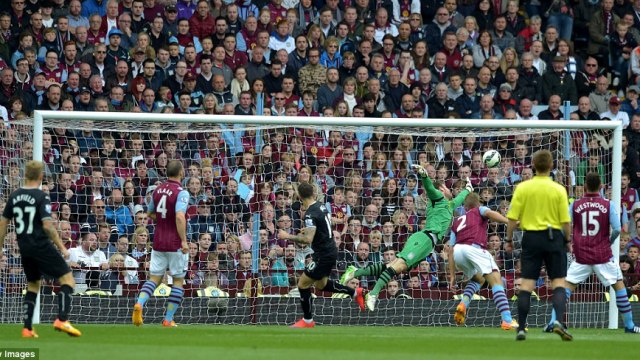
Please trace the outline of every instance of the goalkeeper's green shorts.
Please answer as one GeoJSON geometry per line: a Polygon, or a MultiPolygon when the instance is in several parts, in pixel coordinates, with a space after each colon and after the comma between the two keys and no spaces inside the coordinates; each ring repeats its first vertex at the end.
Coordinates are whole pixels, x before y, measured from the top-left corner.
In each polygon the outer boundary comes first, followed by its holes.
{"type": "Polygon", "coordinates": [[[428,231],[425,230],[418,232],[413,234],[409,237],[402,250],[397,257],[403,259],[406,263],[409,270],[413,269],[433,251],[434,247],[434,235],[428,231]]]}

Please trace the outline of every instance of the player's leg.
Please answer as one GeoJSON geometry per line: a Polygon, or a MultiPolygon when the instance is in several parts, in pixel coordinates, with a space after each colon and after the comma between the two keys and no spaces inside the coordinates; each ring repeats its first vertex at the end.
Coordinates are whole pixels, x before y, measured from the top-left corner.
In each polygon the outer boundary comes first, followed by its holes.
{"type": "MultiPolygon", "coordinates": [[[[593,269],[592,265],[581,264],[576,261],[572,262],[567,271],[567,275],[565,279],[565,295],[567,302],[568,302],[573,292],[576,289],[577,285],[583,282],[593,273],[593,269]]],[[[554,308],[552,308],[551,317],[548,325],[544,328],[544,332],[553,332],[553,327],[556,320],[558,320],[556,312],[554,308]]]]}
{"type": "Polygon", "coordinates": [[[560,336],[563,341],[570,341],[574,338],[567,330],[566,326],[563,321],[566,310],[566,283],[565,279],[567,274],[567,260],[564,239],[560,231],[553,231],[558,234],[555,240],[545,242],[548,249],[543,255],[546,270],[548,275],[551,280],[551,285],[553,290],[552,295],[552,299],[553,307],[556,313],[557,320],[554,322],[553,331],[560,336]]]}
{"type": "Polygon", "coordinates": [[[623,276],[619,266],[612,260],[605,264],[601,264],[594,266],[594,270],[600,281],[605,287],[612,286],[615,292],[616,298],[616,305],[623,319],[626,333],[640,333],[640,327],[636,326],[633,319],[632,309],[625,286],[622,280],[623,276]]]}
{"type": "Polygon", "coordinates": [[[297,328],[311,328],[315,326],[313,319],[312,299],[311,286],[317,281],[306,274],[309,265],[305,268],[305,272],[301,275],[298,281],[298,289],[300,296],[301,305],[303,312],[303,318],[296,322],[290,327],[297,328]]]}
{"type": "Polygon", "coordinates": [[[328,277],[324,277],[322,280],[315,281],[314,285],[317,289],[328,292],[346,294],[350,296],[359,306],[361,311],[364,311],[364,305],[363,289],[359,287],[355,289],[349,287],[340,283],[340,282],[328,279],[328,277]]]}
{"type": "Polygon", "coordinates": [[[58,317],[54,323],[54,328],[58,331],[66,332],[68,335],[77,337],[82,335],[80,331],[72,326],[69,320],[69,315],[71,307],[72,297],[73,290],[75,286],[75,279],[70,271],[59,277],[58,280],[61,286],[57,295],[58,303],[58,317]]]}
{"type": "Polygon", "coordinates": [[[38,262],[34,258],[22,256],[22,262],[23,268],[27,282],[27,287],[23,302],[23,312],[24,326],[22,332],[22,337],[27,338],[37,338],[38,336],[32,326],[32,320],[36,301],[40,288],[40,282],[41,274],[38,266],[38,262]]]}
{"type": "Polygon", "coordinates": [[[152,250],[149,271],[150,275],[149,280],[145,281],[141,289],[132,313],[132,323],[137,326],[143,325],[143,318],[142,314],[143,308],[148,299],[151,297],[156,288],[162,281],[162,279],[168,266],[168,261],[163,255],[163,253],[152,250]]]}
{"type": "Polygon", "coordinates": [[[40,289],[40,279],[35,281],[29,281],[27,284],[27,288],[23,302],[23,306],[24,312],[23,316],[24,322],[24,326],[22,332],[22,337],[27,338],[39,338],[32,326],[33,316],[38,293],[40,289]]]}
{"type": "Polygon", "coordinates": [[[81,332],[70,324],[69,316],[72,300],[71,296],[74,290],[75,284],[75,280],[69,267],[66,262],[56,249],[51,248],[48,253],[42,253],[37,257],[39,269],[44,273],[58,279],[60,286],[57,296],[58,304],[58,316],[53,325],[54,329],[65,333],[71,336],[77,337],[81,336],[81,332]]]}
{"type": "Polygon", "coordinates": [[[350,280],[354,278],[358,278],[362,276],[372,276],[379,277],[383,273],[387,266],[386,264],[381,262],[377,263],[374,263],[367,266],[359,269],[354,266],[349,266],[345,271],[343,275],[340,280],[340,284],[346,285],[350,280]]]}
{"type": "Polygon", "coordinates": [[[522,243],[521,268],[521,277],[522,281],[518,295],[518,318],[519,328],[516,340],[526,340],[527,319],[530,308],[531,294],[535,287],[536,281],[539,277],[543,259],[540,247],[542,245],[537,237],[525,232],[522,243]]]}
{"type": "Polygon", "coordinates": [[[397,275],[403,272],[411,269],[418,265],[420,261],[424,260],[433,250],[434,243],[431,234],[425,231],[421,231],[411,235],[400,252],[395,260],[389,263],[376,282],[373,289],[367,296],[366,305],[369,310],[373,311],[378,297],[381,290],[386,287],[387,283],[393,279],[397,275]]]}
{"type": "Polygon", "coordinates": [[[485,281],[483,277],[479,274],[478,269],[473,258],[473,253],[475,252],[475,248],[471,246],[463,244],[456,244],[453,249],[453,260],[458,270],[462,271],[465,277],[469,279],[465,287],[461,300],[457,306],[454,315],[454,320],[457,325],[462,325],[465,323],[467,310],[468,306],[474,295],[480,288],[485,281]]]}
{"type": "Polygon", "coordinates": [[[517,322],[513,320],[503,282],[499,272],[497,271],[492,271],[492,272],[484,275],[491,288],[495,305],[501,315],[502,322],[501,323],[501,327],[505,330],[514,330],[519,327],[517,322]]]}
{"type": "Polygon", "coordinates": [[[640,327],[636,326],[633,320],[633,315],[631,305],[629,301],[628,295],[624,283],[619,279],[613,286],[615,291],[616,299],[616,303],[618,310],[622,316],[625,327],[625,332],[630,333],[640,333],[640,327]]]}
{"type": "Polygon", "coordinates": [[[169,261],[168,268],[173,280],[171,291],[167,302],[167,306],[163,323],[163,327],[175,327],[176,325],[173,319],[184,297],[184,292],[183,285],[187,267],[188,255],[180,251],[173,253],[165,253],[169,261]]]}

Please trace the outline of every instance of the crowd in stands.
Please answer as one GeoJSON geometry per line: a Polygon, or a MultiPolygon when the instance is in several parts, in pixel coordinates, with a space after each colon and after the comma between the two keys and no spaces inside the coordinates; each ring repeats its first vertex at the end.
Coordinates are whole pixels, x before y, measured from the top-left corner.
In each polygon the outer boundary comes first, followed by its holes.
{"type": "MultiPolygon", "coordinates": [[[[640,1],[399,0],[9,0],[0,2],[0,116],[2,120],[0,209],[9,193],[20,186],[22,164],[33,152],[30,130],[13,124],[30,117],[35,110],[117,112],[151,113],[408,118],[539,119],[620,120],[625,125],[621,215],[624,226],[621,264],[632,290],[640,289],[634,274],[640,271],[638,259],[640,206],[638,202],[640,133],[640,1]],[[563,114],[564,100],[578,107],[573,113],[563,114]]],[[[529,157],[538,149],[556,150],[555,180],[566,184],[573,199],[581,196],[585,173],[596,170],[611,188],[611,138],[606,132],[576,131],[571,134],[571,162],[560,161],[558,134],[548,133],[487,137],[392,134],[364,123],[358,132],[296,128],[226,132],[225,124],[203,131],[166,132],[150,126],[145,132],[95,131],[87,123],[47,129],[43,136],[44,161],[48,164],[44,189],[49,192],[61,236],[71,250],[70,264],[78,282],[113,291],[116,284],[139,285],[145,275],[154,228],[146,213],[146,200],[158,182],[165,180],[168,160],[182,159],[187,173],[183,185],[190,193],[188,236],[190,241],[188,279],[190,286],[242,289],[252,274],[252,214],[260,213],[258,275],[263,286],[291,287],[310,256],[311,249],[278,239],[277,230],[300,231],[303,212],[295,193],[299,182],[315,183],[319,200],[328,204],[340,253],[335,276],[348,265],[392,260],[410,234],[422,226],[428,202],[410,165],[423,164],[432,178],[459,192],[468,176],[486,205],[505,214],[515,186],[533,176],[529,157]],[[481,158],[486,149],[498,149],[503,157],[500,167],[486,169],[481,158]]],[[[403,295],[409,289],[444,289],[453,285],[446,275],[446,247],[440,246],[418,269],[398,279],[390,293],[403,295]]],[[[519,248],[504,242],[504,226],[490,225],[487,248],[495,255],[511,288],[519,266],[519,248]]],[[[1,285],[23,282],[14,234],[10,234],[0,262],[1,285]]],[[[375,279],[361,278],[359,285],[371,288],[375,279]]]]}

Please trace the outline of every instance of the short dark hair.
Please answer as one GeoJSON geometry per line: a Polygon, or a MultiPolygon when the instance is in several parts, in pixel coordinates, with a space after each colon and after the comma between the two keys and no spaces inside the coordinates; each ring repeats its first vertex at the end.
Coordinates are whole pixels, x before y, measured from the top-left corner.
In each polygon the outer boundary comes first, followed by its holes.
{"type": "Polygon", "coordinates": [[[301,183],[298,187],[298,194],[301,199],[308,199],[314,197],[314,188],[311,184],[307,183],[301,183]]]}
{"type": "Polygon", "coordinates": [[[168,163],[166,172],[168,177],[172,177],[174,178],[180,176],[180,172],[183,170],[183,166],[181,161],[177,160],[172,160],[168,163]]]}
{"type": "Polygon", "coordinates": [[[601,184],[601,182],[599,174],[595,172],[589,172],[585,177],[585,189],[587,192],[594,193],[599,191],[601,184]]]}

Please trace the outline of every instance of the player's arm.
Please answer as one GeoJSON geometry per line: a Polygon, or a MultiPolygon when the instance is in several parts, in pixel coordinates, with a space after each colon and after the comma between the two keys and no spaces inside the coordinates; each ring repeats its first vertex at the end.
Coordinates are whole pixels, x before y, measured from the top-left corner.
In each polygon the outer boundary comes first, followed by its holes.
{"type": "Polygon", "coordinates": [[[485,218],[487,218],[495,222],[506,224],[508,223],[508,219],[498,212],[492,210],[487,207],[483,206],[481,206],[479,210],[481,215],[485,218]]]}
{"type": "Polygon", "coordinates": [[[453,204],[453,207],[454,209],[460,206],[464,203],[465,198],[470,194],[470,191],[469,190],[465,188],[453,199],[451,200],[453,204]]]}
{"type": "Polygon", "coordinates": [[[572,219],[570,207],[566,190],[562,188],[563,195],[561,200],[558,204],[559,208],[560,206],[559,212],[561,216],[560,222],[565,236],[565,243],[569,244],[571,241],[572,234],[571,221],[572,219]]]}
{"type": "Polygon", "coordinates": [[[8,224],[9,220],[3,216],[0,216],[0,252],[3,248],[4,244],[4,240],[7,233],[8,224]]]}
{"type": "Polygon", "coordinates": [[[443,194],[439,190],[435,188],[425,169],[420,165],[413,165],[412,168],[414,171],[418,173],[421,178],[422,183],[425,190],[428,198],[432,201],[438,200],[442,198],[443,194]]]}
{"type": "Polygon", "coordinates": [[[613,244],[619,235],[621,230],[621,226],[620,217],[617,211],[617,205],[610,201],[609,220],[611,228],[610,239],[610,243],[613,244]]]}
{"type": "Polygon", "coordinates": [[[508,218],[507,227],[507,234],[506,241],[508,242],[512,242],[513,240],[513,233],[516,228],[517,228],[518,222],[518,221],[514,219],[508,218]]]}
{"type": "Polygon", "coordinates": [[[455,233],[451,230],[450,236],[450,240],[449,245],[447,249],[448,261],[449,276],[449,280],[450,290],[453,290],[455,287],[455,272],[456,268],[453,254],[455,242],[456,242],[456,237],[455,233]]]}
{"type": "Polygon", "coordinates": [[[147,205],[147,216],[155,222],[156,220],[155,205],[153,199],[153,197],[151,197],[147,205]]]}
{"type": "Polygon", "coordinates": [[[186,227],[187,223],[186,218],[186,213],[189,202],[189,194],[185,189],[179,193],[176,203],[175,211],[176,215],[176,219],[175,219],[177,231],[181,241],[181,247],[184,254],[188,253],[188,246],[186,234],[186,227]]]}
{"type": "Polygon", "coordinates": [[[42,219],[43,229],[46,234],[59,250],[65,259],[69,258],[69,253],[68,251],[62,242],[55,227],[52,218],[48,218],[46,219],[42,219]]]}
{"type": "Polygon", "coordinates": [[[316,227],[311,227],[307,226],[301,230],[299,234],[295,235],[290,234],[283,230],[280,230],[278,235],[280,239],[289,240],[293,241],[297,243],[305,244],[310,245],[312,242],[316,232],[316,227]]]}

